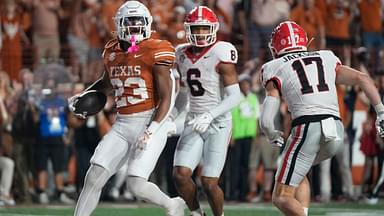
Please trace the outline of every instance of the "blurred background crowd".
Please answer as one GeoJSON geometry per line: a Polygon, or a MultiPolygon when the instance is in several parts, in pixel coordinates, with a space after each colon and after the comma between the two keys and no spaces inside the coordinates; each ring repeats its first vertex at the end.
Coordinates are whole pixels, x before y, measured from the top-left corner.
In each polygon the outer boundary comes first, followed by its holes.
{"type": "MultiPolygon", "coordinates": [[[[73,203],[82,187],[89,161],[99,140],[109,129],[115,118],[114,100],[110,97],[104,111],[85,120],[76,119],[67,109],[66,98],[80,92],[103,73],[102,54],[104,44],[115,35],[113,16],[124,0],[0,0],[0,201],[0,205],[14,205],[18,203],[73,203]]],[[[381,95],[384,96],[383,37],[383,17],[384,1],[379,0],[182,0],[143,0],[150,10],[154,19],[152,26],[156,37],[169,40],[174,46],[186,42],[183,24],[185,15],[197,5],[207,5],[216,13],[220,22],[219,39],[233,43],[239,51],[239,62],[237,66],[242,91],[247,97],[232,111],[234,124],[232,141],[229,146],[226,166],[221,178],[226,200],[246,202],[267,202],[271,200],[271,192],[280,149],[271,146],[266,138],[259,130],[257,121],[264,95],[259,79],[261,65],[271,59],[268,44],[272,29],[282,20],[292,20],[303,26],[312,40],[309,46],[311,50],[322,49],[332,49],[343,63],[370,74],[376,83],[381,95]]],[[[381,170],[384,157],[384,143],[376,134],[374,124],[375,116],[364,94],[357,87],[338,86],[339,103],[346,134],[344,149],[334,158],[314,167],[310,174],[313,200],[321,202],[357,200],[371,191],[381,170]]],[[[168,143],[151,178],[173,197],[177,194],[172,179],[173,154],[178,139],[177,135],[169,137],[168,143]]],[[[135,199],[125,185],[126,167],[123,167],[109,182],[102,196],[102,200],[119,201],[131,201],[135,199]]],[[[286,106],[283,102],[280,115],[275,119],[276,127],[289,135],[290,119],[286,106]]],[[[194,174],[199,185],[199,169],[194,174]]],[[[183,120],[181,116],[177,121],[181,128],[183,120]]]]}

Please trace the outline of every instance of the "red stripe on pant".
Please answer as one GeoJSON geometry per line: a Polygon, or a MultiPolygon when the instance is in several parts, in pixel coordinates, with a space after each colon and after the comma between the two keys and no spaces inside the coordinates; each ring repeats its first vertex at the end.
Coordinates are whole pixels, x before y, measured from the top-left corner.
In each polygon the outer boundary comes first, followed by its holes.
{"type": "Polygon", "coordinates": [[[295,145],[297,145],[298,141],[297,143],[299,137],[301,133],[302,125],[299,125],[297,128],[295,135],[288,150],[287,151],[284,158],[282,167],[280,171],[280,173],[277,180],[280,184],[281,183],[287,164],[289,156],[295,145]]]}

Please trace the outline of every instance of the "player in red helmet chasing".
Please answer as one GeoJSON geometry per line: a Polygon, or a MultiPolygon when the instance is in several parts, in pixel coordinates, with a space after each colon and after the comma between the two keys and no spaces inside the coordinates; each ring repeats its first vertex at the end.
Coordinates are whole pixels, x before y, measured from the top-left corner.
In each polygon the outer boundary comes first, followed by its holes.
{"type": "Polygon", "coordinates": [[[316,164],[335,155],[343,144],[344,128],[340,118],[336,90],[336,84],[357,85],[364,91],[377,113],[376,125],[379,133],[383,138],[384,132],[384,108],[377,90],[368,74],[356,70],[342,64],[332,51],[327,50],[313,51],[307,51],[308,39],[305,31],[295,22],[287,21],[279,24],[272,33],[270,47],[274,59],[264,64],[262,68],[262,83],[266,90],[266,97],[262,107],[260,123],[261,128],[273,145],[283,146],[284,142],[281,131],[276,130],[273,123],[274,117],[279,110],[281,96],[287,103],[292,119],[292,126],[291,133],[285,145],[281,161],[275,177],[276,181],[272,197],[274,205],[280,209],[285,215],[294,216],[301,216],[308,215],[308,209],[310,201],[310,187],[306,176],[312,165],[316,164]]]}
{"type": "Polygon", "coordinates": [[[186,118],[185,128],[178,143],[174,159],[174,177],[178,191],[187,204],[193,216],[198,215],[204,215],[197,198],[197,189],[191,177],[193,172],[202,160],[202,174],[201,181],[214,215],[219,216],[223,215],[223,204],[224,200],[223,193],[217,183],[225,162],[226,154],[231,135],[231,117],[230,110],[240,102],[243,96],[239,88],[237,74],[235,68],[237,61],[237,51],[231,43],[215,40],[219,25],[216,15],[208,7],[200,6],[195,8],[187,15],[185,23],[186,36],[189,43],[176,47],[176,65],[181,76],[182,86],[175,106],[174,115],[184,107],[186,100],[179,100],[189,98],[190,108],[186,118]]]}

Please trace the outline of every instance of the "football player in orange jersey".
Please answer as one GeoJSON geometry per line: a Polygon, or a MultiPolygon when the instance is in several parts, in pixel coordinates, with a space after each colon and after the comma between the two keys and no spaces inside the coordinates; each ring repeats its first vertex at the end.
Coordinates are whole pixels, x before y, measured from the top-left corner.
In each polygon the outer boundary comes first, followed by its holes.
{"type": "MultiPolygon", "coordinates": [[[[89,216],[96,207],[103,187],[107,181],[124,163],[128,163],[128,180],[131,190],[136,197],[156,204],[166,209],[167,215],[172,216],[179,216],[184,215],[184,201],[180,198],[170,198],[165,194],[154,184],[148,181],[148,177],[155,167],[157,160],[165,145],[168,133],[174,125],[166,120],[174,103],[174,79],[170,72],[175,59],[174,49],[168,41],[151,39],[151,28],[152,16],[144,5],[136,1],[128,1],[118,9],[115,19],[118,36],[106,44],[103,55],[105,71],[103,76],[86,90],[95,90],[102,91],[107,94],[113,89],[118,112],[117,119],[112,128],[103,138],[96,149],[91,161],[91,165],[86,175],[83,189],[78,200],[74,216],[89,216]]],[[[69,100],[71,109],[77,100],[80,96],[76,95],[69,100]]]]}

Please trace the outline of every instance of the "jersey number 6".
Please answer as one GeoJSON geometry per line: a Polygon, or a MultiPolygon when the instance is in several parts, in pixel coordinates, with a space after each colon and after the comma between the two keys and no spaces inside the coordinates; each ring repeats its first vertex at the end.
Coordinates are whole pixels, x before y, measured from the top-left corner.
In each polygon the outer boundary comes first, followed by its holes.
{"type": "Polygon", "coordinates": [[[200,78],[201,76],[201,72],[197,69],[196,68],[192,68],[187,71],[187,83],[191,92],[191,95],[196,97],[197,96],[201,96],[204,94],[205,90],[202,85],[202,83],[196,78],[200,78]]]}

